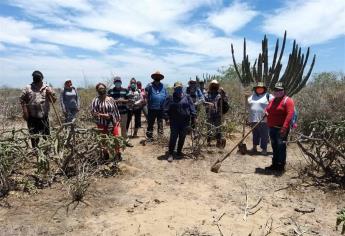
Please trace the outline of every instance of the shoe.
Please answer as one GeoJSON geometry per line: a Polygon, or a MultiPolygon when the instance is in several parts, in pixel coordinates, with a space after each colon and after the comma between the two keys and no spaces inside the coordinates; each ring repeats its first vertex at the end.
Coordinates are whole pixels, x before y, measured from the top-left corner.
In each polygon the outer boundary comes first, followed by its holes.
{"type": "Polygon", "coordinates": [[[121,153],[117,153],[115,156],[115,162],[119,162],[123,160],[122,157],[121,153]]]}
{"type": "Polygon", "coordinates": [[[284,171],[285,173],[285,165],[278,165],[276,168],[276,170],[283,173],[284,171]]]}
{"type": "Polygon", "coordinates": [[[273,171],[277,170],[277,166],[272,164],[273,165],[271,165],[267,167],[265,167],[265,171],[273,171]]]}
{"type": "Polygon", "coordinates": [[[126,143],[126,147],[134,147],[131,143],[127,141],[126,143]]]}
{"type": "Polygon", "coordinates": [[[264,149],[261,151],[261,155],[267,156],[267,154],[268,154],[266,149],[264,149]]]}
{"type": "Polygon", "coordinates": [[[170,154],[168,157],[167,161],[170,162],[174,161],[173,160],[173,155],[170,154]]]}
{"type": "Polygon", "coordinates": [[[252,154],[257,154],[258,153],[257,148],[253,148],[248,151],[252,154]]]}
{"type": "Polygon", "coordinates": [[[178,159],[181,159],[186,156],[185,155],[183,152],[177,152],[176,155],[178,159]]]}

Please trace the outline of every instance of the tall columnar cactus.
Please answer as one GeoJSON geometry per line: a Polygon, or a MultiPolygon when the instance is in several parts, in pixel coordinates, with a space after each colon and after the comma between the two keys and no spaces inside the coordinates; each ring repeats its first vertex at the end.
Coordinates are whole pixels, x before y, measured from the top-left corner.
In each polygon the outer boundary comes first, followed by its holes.
{"type": "Polygon", "coordinates": [[[246,40],[244,37],[243,56],[240,70],[235,59],[233,46],[231,43],[231,49],[234,66],[239,79],[243,86],[246,87],[255,82],[264,82],[269,89],[273,89],[276,82],[282,82],[288,95],[292,96],[300,91],[306,84],[311,74],[315,62],[316,56],[314,56],[307,74],[303,76],[309,57],[310,48],[308,47],[306,54],[301,53],[301,46],[300,48],[294,39],[292,51],[289,55],[288,63],[282,76],[280,77],[282,67],[281,60],[282,59],[286,42],[286,31],[285,31],[282,45],[278,57],[279,45],[279,39],[277,39],[271,66],[269,66],[268,53],[268,41],[266,35],[262,41],[262,51],[251,67],[251,65],[246,50],[246,40]]]}

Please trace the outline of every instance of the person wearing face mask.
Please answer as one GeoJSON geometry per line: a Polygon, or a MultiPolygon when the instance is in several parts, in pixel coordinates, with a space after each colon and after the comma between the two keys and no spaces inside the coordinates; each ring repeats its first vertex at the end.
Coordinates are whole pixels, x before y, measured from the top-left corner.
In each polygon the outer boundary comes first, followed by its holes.
{"type": "Polygon", "coordinates": [[[183,155],[182,150],[185,140],[187,133],[188,128],[190,125],[190,121],[196,119],[196,112],[195,107],[192,100],[190,96],[183,93],[183,88],[182,83],[176,82],[174,85],[174,91],[173,95],[167,98],[164,104],[164,118],[169,119],[170,123],[170,135],[168,157],[168,161],[171,162],[173,161],[173,156],[176,144],[178,139],[177,150],[177,156],[182,157],[183,155]]]}
{"type": "MultiPolygon", "coordinates": [[[[209,88],[205,98],[206,111],[208,123],[210,124],[209,130],[213,129],[214,127],[216,130],[215,135],[217,142],[217,147],[221,147],[223,139],[220,126],[222,125],[222,117],[229,109],[228,97],[227,96],[224,90],[220,86],[218,81],[216,80],[212,80],[209,85],[209,88]]],[[[214,138],[212,137],[208,137],[207,140],[209,146],[211,143],[211,138],[214,138]]]]}
{"type": "Polygon", "coordinates": [[[75,87],[72,86],[72,82],[71,80],[67,80],[64,84],[64,88],[60,96],[60,104],[65,117],[65,122],[71,122],[76,116],[79,111],[80,107],[80,100],[79,95],[75,87]]]}
{"type": "Polygon", "coordinates": [[[133,102],[129,103],[128,116],[126,128],[128,131],[133,116],[134,114],[135,121],[133,137],[138,137],[138,130],[141,126],[141,111],[143,100],[143,98],[141,92],[142,91],[137,88],[137,83],[134,77],[130,80],[129,91],[129,96],[128,94],[129,99],[133,102]]]}
{"type": "MultiPolygon", "coordinates": [[[[23,113],[23,117],[27,124],[30,134],[50,135],[49,119],[48,119],[50,107],[49,103],[51,102],[55,103],[56,99],[55,93],[53,89],[47,85],[43,83],[44,75],[39,71],[32,72],[33,82],[25,87],[22,91],[20,98],[20,101],[23,113]]],[[[38,147],[39,142],[39,138],[31,138],[32,147],[34,148],[38,147]]]]}
{"type": "Polygon", "coordinates": [[[286,158],[286,143],[290,127],[290,123],[294,115],[294,102],[291,98],[286,95],[282,82],[277,82],[274,88],[274,92],[273,93],[274,99],[272,99],[266,109],[267,118],[267,122],[269,129],[269,134],[273,151],[272,165],[264,169],[272,172],[272,170],[277,171],[283,172],[285,170],[286,158]]]}
{"type": "MultiPolygon", "coordinates": [[[[119,122],[121,117],[117,106],[115,100],[111,97],[107,95],[106,85],[102,83],[98,83],[96,86],[97,96],[92,100],[91,107],[91,113],[95,120],[98,129],[100,129],[102,133],[107,134],[109,133],[109,128],[111,124],[113,128],[111,134],[115,136],[119,136],[119,126],[120,126],[119,122]]],[[[120,147],[116,147],[115,149],[116,157],[115,155],[116,160],[121,160],[120,147]]],[[[108,150],[102,150],[106,156],[110,156],[108,150]]]]}
{"type": "Polygon", "coordinates": [[[261,155],[267,155],[267,146],[269,139],[269,132],[266,119],[261,121],[261,119],[265,114],[265,110],[270,101],[274,97],[267,92],[267,88],[263,82],[258,82],[253,88],[253,92],[251,96],[248,97],[249,113],[249,117],[248,121],[253,128],[259,121],[261,123],[252,131],[253,137],[253,147],[250,152],[253,154],[257,154],[257,147],[259,144],[262,150],[261,155]]]}
{"type": "Polygon", "coordinates": [[[148,141],[153,141],[153,130],[155,121],[157,120],[158,130],[158,135],[161,136],[163,135],[163,106],[166,99],[168,95],[168,93],[165,87],[160,81],[164,79],[164,75],[157,71],[150,76],[154,81],[148,84],[145,89],[146,93],[148,110],[148,125],[146,135],[148,141]]]}
{"type": "Polygon", "coordinates": [[[189,85],[186,89],[186,94],[188,94],[192,99],[195,106],[197,106],[205,101],[204,95],[198,86],[197,80],[195,79],[190,79],[189,83],[187,84],[189,85]]]}
{"type": "Polygon", "coordinates": [[[129,93],[128,89],[122,87],[122,81],[120,77],[116,76],[113,81],[114,82],[114,86],[112,89],[108,90],[108,96],[112,97],[115,101],[116,101],[121,118],[120,124],[121,128],[121,136],[125,139],[127,140],[126,144],[129,148],[134,146],[128,142],[128,138],[126,126],[127,126],[128,110],[129,101],[128,97],[129,93]]]}
{"type": "Polygon", "coordinates": [[[141,91],[142,99],[143,97],[142,106],[142,110],[144,115],[146,119],[147,122],[148,114],[147,101],[146,92],[144,88],[142,88],[142,84],[141,81],[137,81],[137,88],[141,91]]]}

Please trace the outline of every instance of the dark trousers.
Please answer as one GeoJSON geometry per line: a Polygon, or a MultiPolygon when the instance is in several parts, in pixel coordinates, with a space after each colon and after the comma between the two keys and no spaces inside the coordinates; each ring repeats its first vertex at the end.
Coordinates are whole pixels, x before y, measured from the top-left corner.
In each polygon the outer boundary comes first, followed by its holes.
{"type": "Polygon", "coordinates": [[[269,127],[269,136],[270,134],[271,143],[273,151],[273,155],[272,164],[275,166],[285,166],[286,162],[286,143],[288,134],[287,133],[286,137],[281,137],[280,132],[280,128],[271,127],[270,129],[269,127]]]}
{"type": "Polygon", "coordinates": [[[208,126],[209,133],[208,136],[207,141],[210,142],[213,137],[214,139],[214,136],[210,134],[214,134],[217,141],[221,140],[222,138],[222,132],[221,127],[220,127],[222,123],[221,122],[221,117],[219,116],[213,116],[215,117],[210,117],[208,120],[209,125],[208,126]]]}
{"type": "Polygon", "coordinates": [[[128,114],[126,128],[128,130],[133,116],[134,114],[135,120],[135,124],[134,128],[137,129],[141,127],[141,109],[136,109],[138,110],[128,110],[128,114]]]}
{"type": "Polygon", "coordinates": [[[175,124],[171,123],[170,126],[170,131],[169,150],[169,154],[173,154],[174,151],[176,146],[177,140],[178,140],[177,148],[177,152],[181,154],[182,150],[185,140],[187,133],[187,128],[186,124],[175,124]]]}
{"type": "Polygon", "coordinates": [[[76,109],[68,109],[67,107],[65,117],[65,123],[72,122],[73,119],[77,117],[76,116],[78,112],[78,110],[76,109]]]}
{"type": "MultiPolygon", "coordinates": [[[[260,147],[264,150],[266,150],[269,139],[269,130],[266,122],[260,122],[260,123],[253,131],[253,145],[260,145],[260,147]]],[[[258,123],[251,123],[251,125],[252,127],[256,125],[258,123]]]]}
{"type": "MultiPolygon", "coordinates": [[[[32,135],[40,134],[43,135],[50,135],[49,121],[48,117],[38,118],[33,117],[29,117],[27,123],[27,124],[29,130],[29,134],[32,135]]],[[[31,143],[33,148],[39,147],[38,146],[39,142],[39,138],[37,137],[33,138],[31,138],[31,143]]]]}
{"type": "Polygon", "coordinates": [[[158,129],[158,133],[159,135],[163,135],[163,110],[157,110],[149,109],[148,112],[148,125],[146,134],[147,138],[152,139],[153,137],[153,130],[155,121],[157,120],[158,129]]]}

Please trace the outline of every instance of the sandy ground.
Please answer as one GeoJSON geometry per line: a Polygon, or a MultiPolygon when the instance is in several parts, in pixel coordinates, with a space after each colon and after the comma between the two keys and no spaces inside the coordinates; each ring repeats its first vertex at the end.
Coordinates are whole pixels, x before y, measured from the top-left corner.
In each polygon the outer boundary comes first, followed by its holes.
{"type": "MultiPolygon", "coordinates": [[[[69,202],[68,194],[62,184],[55,184],[50,189],[39,190],[37,194],[22,194],[12,193],[0,203],[0,235],[158,235],[267,235],[265,229],[272,224],[270,235],[340,235],[335,229],[336,212],[345,198],[344,192],[329,192],[301,181],[296,170],[303,160],[299,151],[293,144],[289,146],[287,172],[282,176],[256,174],[256,168],[263,168],[271,163],[270,157],[234,154],[224,163],[219,174],[210,171],[210,167],[215,160],[223,154],[214,148],[203,158],[198,160],[184,159],[168,163],[164,156],[166,150],[163,146],[151,145],[141,146],[138,139],[132,139],[135,147],[125,150],[124,160],[120,165],[123,174],[114,177],[94,179],[85,198],[89,206],[80,203],[73,211],[75,205],[71,205],[67,215],[65,207],[61,207],[69,202]],[[244,219],[246,204],[249,208],[257,203],[261,197],[262,201],[254,209],[249,209],[248,217],[244,219]],[[246,191],[248,198],[248,205],[246,201],[246,191]],[[312,213],[297,212],[307,211],[312,213]]],[[[228,141],[224,153],[233,146],[233,142],[228,141]]]]}

